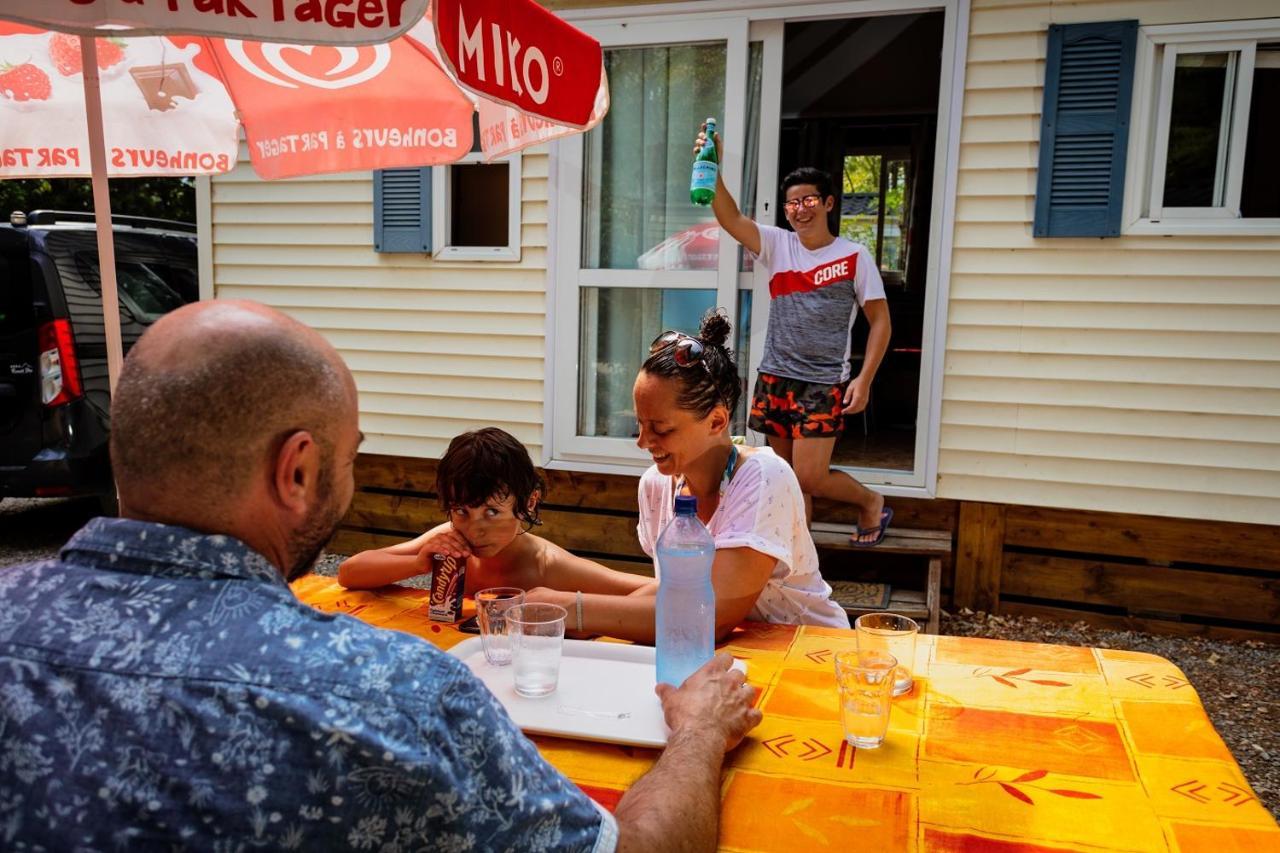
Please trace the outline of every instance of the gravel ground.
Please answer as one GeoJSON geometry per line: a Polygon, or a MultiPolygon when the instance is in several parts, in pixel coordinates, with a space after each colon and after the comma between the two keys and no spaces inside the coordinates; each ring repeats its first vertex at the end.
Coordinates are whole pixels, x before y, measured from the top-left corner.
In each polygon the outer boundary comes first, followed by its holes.
{"type": "MultiPolygon", "coordinates": [[[[1187,638],[1094,628],[1082,622],[1066,623],[966,612],[943,615],[942,634],[1144,651],[1169,659],[1185,673],[1197,691],[1214,724],[1265,806],[1280,820],[1280,645],[1187,638]]],[[[96,500],[22,500],[13,498],[0,501],[0,568],[54,555],[60,545],[98,510],[96,500]]],[[[318,573],[333,575],[341,558],[327,554],[317,566],[318,573]]]]}

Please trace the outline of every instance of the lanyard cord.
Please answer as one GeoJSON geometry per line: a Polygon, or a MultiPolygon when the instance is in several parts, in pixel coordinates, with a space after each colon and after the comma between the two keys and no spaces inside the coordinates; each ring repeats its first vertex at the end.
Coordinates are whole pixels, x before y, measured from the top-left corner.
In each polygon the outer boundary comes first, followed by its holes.
{"type": "MultiPolygon", "coordinates": [[[[736,470],[739,454],[737,445],[731,445],[731,450],[719,487],[719,495],[722,499],[728,486],[736,470]]],[[[675,496],[679,495],[686,486],[684,475],[675,483],[673,501],[675,496]]]]}

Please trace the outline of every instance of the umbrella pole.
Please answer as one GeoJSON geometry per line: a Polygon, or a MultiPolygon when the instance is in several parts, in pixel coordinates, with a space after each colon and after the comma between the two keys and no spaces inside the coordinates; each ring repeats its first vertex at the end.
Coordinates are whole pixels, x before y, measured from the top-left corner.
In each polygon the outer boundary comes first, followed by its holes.
{"type": "Polygon", "coordinates": [[[113,234],[106,163],[103,116],[95,38],[80,37],[93,193],[105,337],[110,391],[114,394],[123,360],[113,234]]]}

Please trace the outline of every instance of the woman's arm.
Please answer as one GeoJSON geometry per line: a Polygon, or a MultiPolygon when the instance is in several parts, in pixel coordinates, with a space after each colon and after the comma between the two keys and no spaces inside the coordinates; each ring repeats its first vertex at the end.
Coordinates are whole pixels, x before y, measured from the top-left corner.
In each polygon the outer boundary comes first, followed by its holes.
{"type": "Polygon", "coordinates": [[[339,566],[338,582],[348,589],[367,589],[380,587],[412,577],[430,573],[429,554],[442,553],[464,558],[470,553],[465,541],[452,528],[450,524],[444,523],[412,540],[380,549],[363,551],[349,558],[339,566]]]}
{"type": "Polygon", "coordinates": [[[726,638],[749,614],[768,581],[777,562],[777,558],[746,547],[717,549],[713,570],[713,585],[716,597],[716,625],[715,634],[717,642],[726,638]]]}
{"type": "MultiPolygon", "coordinates": [[[[526,600],[559,604],[568,612],[566,627],[568,633],[577,636],[603,635],[653,645],[656,635],[655,615],[656,597],[639,592],[653,587],[653,582],[635,588],[638,594],[583,594],[583,632],[576,632],[576,593],[542,588],[531,590],[526,594],[526,600]]],[[[715,634],[717,641],[724,639],[749,613],[772,572],[777,559],[748,548],[717,549],[713,565],[712,579],[716,600],[716,623],[715,634]]]]}
{"type": "Polygon", "coordinates": [[[655,584],[654,578],[614,570],[595,562],[575,555],[553,543],[547,542],[542,584],[556,590],[627,596],[655,584]]]}

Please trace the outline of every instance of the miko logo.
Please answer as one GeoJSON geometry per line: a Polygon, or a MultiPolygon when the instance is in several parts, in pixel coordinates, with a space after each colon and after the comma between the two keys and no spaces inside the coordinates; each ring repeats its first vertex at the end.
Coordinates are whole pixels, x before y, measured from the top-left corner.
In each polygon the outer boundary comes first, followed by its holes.
{"type": "Polygon", "coordinates": [[[246,42],[228,39],[224,43],[233,59],[246,71],[259,79],[280,87],[295,89],[305,86],[322,89],[335,90],[356,86],[376,77],[386,69],[391,60],[391,50],[388,44],[361,46],[327,47],[323,46],[246,42]],[[324,66],[321,61],[327,52],[337,59],[327,70],[319,71],[324,66]]]}
{"type": "MultiPolygon", "coordinates": [[[[489,70],[493,72],[496,85],[509,88],[518,96],[526,94],[537,104],[544,104],[549,96],[550,78],[547,60],[542,50],[535,46],[523,46],[518,39],[498,23],[490,23],[488,33],[492,51],[489,55],[491,62],[486,61],[484,19],[477,19],[470,31],[459,6],[457,59],[459,75],[466,73],[466,63],[469,58],[477,64],[475,73],[480,81],[487,81],[489,70]]],[[[564,74],[564,65],[561,57],[555,57],[553,64],[557,76],[564,74]]]]}

